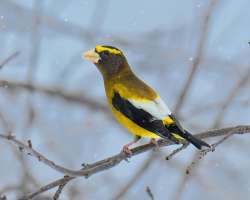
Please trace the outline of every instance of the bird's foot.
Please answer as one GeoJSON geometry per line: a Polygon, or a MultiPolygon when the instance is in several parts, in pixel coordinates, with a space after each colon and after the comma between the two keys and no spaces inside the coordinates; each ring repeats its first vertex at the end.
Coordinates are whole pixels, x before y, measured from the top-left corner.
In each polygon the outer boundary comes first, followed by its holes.
{"type": "Polygon", "coordinates": [[[156,148],[156,150],[159,150],[160,147],[157,140],[153,138],[150,140],[150,143],[154,144],[156,148]]]}
{"type": "Polygon", "coordinates": [[[137,142],[133,141],[131,142],[130,142],[127,144],[123,146],[122,151],[126,154],[130,156],[132,155],[132,152],[130,148],[129,147],[135,143],[137,142]]]}
{"type": "Polygon", "coordinates": [[[126,154],[130,156],[132,155],[132,151],[130,150],[128,145],[124,145],[122,151],[126,154]]]}

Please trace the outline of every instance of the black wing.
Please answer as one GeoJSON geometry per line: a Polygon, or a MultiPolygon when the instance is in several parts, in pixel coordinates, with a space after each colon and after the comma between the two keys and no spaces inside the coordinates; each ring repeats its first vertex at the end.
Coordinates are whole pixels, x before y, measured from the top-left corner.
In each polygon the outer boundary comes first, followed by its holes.
{"type": "Polygon", "coordinates": [[[137,108],[131,103],[127,100],[121,97],[119,93],[115,92],[113,97],[112,100],[112,104],[116,110],[120,112],[132,121],[141,127],[160,136],[161,137],[166,139],[170,139],[171,138],[171,134],[170,133],[163,123],[162,120],[158,120],[154,118],[151,114],[142,109],[137,108]]]}
{"type": "Polygon", "coordinates": [[[169,131],[176,133],[181,133],[179,134],[185,133],[185,130],[184,129],[179,122],[174,114],[173,113],[168,117],[173,118],[171,119],[175,122],[167,128],[171,129],[173,129],[169,131]]]}
{"type": "Polygon", "coordinates": [[[167,127],[170,132],[175,133],[184,138],[188,141],[190,142],[199,149],[201,149],[203,145],[204,146],[209,147],[210,149],[210,145],[199,139],[194,136],[182,127],[180,123],[178,121],[174,114],[171,114],[170,116],[173,120],[175,122],[167,127]]]}

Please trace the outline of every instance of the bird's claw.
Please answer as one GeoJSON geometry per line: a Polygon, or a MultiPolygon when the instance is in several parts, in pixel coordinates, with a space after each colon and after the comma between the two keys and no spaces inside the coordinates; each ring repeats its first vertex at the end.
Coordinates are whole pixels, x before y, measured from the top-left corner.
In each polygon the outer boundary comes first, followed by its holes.
{"type": "Polygon", "coordinates": [[[129,148],[130,145],[124,145],[122,150],[126,155],[131,156],[132,154],[132,152],[129,148]]]}
{"type": "Polygon", "coordinates": [[[150,142],[151,143],[155,145],[157,151],[158,150],[160,149],[160,147],[157,140],[155,139],[151,139],[150,142]]]}

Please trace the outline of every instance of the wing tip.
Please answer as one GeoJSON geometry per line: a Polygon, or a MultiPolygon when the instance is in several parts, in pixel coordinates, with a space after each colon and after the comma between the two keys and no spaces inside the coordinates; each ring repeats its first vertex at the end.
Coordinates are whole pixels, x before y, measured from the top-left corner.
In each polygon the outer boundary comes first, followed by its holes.
{"type": "Polygon", "coordinates": [[[185,131],[187,135],[187,138],[184,139],[186,139],[191,143],[197,148],[201,150],[203,148],[201,147],[206,147],[211,148],[211,145],[210,145],[202,140],[196,137],[187,131],[185,131]]]}

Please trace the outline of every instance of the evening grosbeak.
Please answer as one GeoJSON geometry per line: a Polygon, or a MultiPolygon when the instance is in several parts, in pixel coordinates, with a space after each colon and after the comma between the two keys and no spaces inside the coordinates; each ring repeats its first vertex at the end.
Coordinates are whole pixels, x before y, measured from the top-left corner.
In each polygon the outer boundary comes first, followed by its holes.
{"type": "Polygon", "coordinates": [[[200,150],[203,146],[210,147],[210,145],[195,137],[182,127],[176,118],[158,94],[150,87],[136,76],[128,63],[126,58],[121,50],[111,46],[104,46],[98,45],[92,50],[86,52],[82,55],[85,59],[89,60],[95,64],[103,76],[106,94],[109,105],[117,120],[132,133],[135,135],[135,140],[123,146],[123,150],[127,153],[131,153],[129,146],[137,142],[142,137],[146,137],[151,138],[151,141],[157,144],[156,139],[161,138],[170,140],[176,143],[180,143],[181,140],[187,141],[191,143],[200,150]]]}

